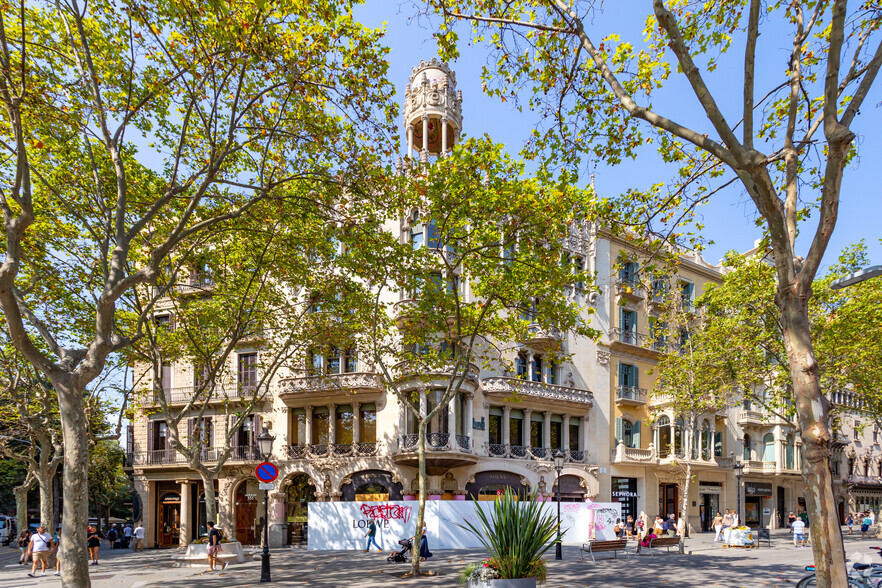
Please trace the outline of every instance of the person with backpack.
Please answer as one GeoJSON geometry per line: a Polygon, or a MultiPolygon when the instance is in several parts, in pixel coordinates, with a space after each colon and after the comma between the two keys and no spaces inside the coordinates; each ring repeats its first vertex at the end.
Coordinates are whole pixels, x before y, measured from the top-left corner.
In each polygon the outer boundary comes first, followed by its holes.
{"type": "MultiPolygon", "coordinates": [[[[215,523],[210,521],[205,524],[209,528],[208,537],[208,546],[207,550],[208,556],[208,560],[210,571],[216,571],[216,567],[218,560],[219,554],[222,550],[221,543],[224,536],[220,530],[215,528],[215,523]]],[[[224,561],[221,561],[222,566],[222,570],[225,570],[228,564],[224,561]]]]}
{"type": "Polygon", "coordinates": [[[106,537],[109,543],[110,549],[116,549],[115,543],[118,537],[116,528],[113,525],[107,532],[106,537]]]}

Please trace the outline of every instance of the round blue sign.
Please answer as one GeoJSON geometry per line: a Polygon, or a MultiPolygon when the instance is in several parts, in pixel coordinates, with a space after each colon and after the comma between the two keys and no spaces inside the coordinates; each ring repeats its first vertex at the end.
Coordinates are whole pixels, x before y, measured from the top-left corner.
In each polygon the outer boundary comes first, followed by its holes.
{"type": "Polygon", "coordinates": [[[278,477],[278,470],[276,466],[269,462],[262,462],[255,469],[256,478],[263,482],[272,482],[278,477]]]}

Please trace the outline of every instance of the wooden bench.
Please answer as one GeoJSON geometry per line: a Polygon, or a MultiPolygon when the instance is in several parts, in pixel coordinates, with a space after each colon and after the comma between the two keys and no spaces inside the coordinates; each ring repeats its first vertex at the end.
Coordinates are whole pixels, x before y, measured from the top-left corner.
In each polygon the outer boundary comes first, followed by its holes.
{"type": "Polygon", "coordinates": [[[616,559],[618,551],[623,551],[630,560],[630,555],[627,548],[627,540],[622,539],[620,540],[615,540],[603,541],[593,540],[588,543],[582,545],[580,549],[580,560],[583,560],[583,553],[588,553],[591,557],[596,564],[595,553],[606,552],[613,552],[616,559]]]}
{"type": "Polygon", "coordinates": [[[680,537],[674,536],[676,537],[657,537],[651,538],[648,547],[647,547],[651,556],[654,556],[653,548],[666,547],[669,553],[671,547],[677,547],[678,551],[680,547],[680,537]]]}

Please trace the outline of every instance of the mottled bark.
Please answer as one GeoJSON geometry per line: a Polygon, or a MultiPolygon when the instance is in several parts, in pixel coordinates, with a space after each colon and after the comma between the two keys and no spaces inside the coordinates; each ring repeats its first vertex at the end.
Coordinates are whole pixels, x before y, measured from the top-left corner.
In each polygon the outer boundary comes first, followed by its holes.
{"type": "Polygon", "coordinates": [[[49,530],[54,531],[53,524],[54,514],[53,491],[53,477],[47,472],[40,476],[39,484],[40,504],[40,522],[49,530]]]}
{"type": "Polygon", "coordinates": [[[53,384],[58,394],[59,407],[62,415],[62,430],[64,447],[63,512],[64,539],[60,548],[63,586],[81,588],[90,586],[87,548],[86,543],[88,519],[88,494],[87,489],[89,462],[89,446],[85,414],[82,407],[82,390],[75,389],[68,381],[56,380],[53,384]]]}
{"type": "MultiPolygon", "coordinates": [[[[804,447],[803,472],[804,492],[810,524],[811,541],[815,561],[834,562],[845,562],[845,557],[833,488],[833,482],[830,464],[831,453],[828,402],[821,392],[817,364],[812,347],[806,303],[808,296],[797,291],[780,298],[784,336],[790,362],[790,370],[793,383],[793,394],[804,447]]],[[[817,566],[816,574],[819,587],[833,588],[847,585],[847,571],[844,565],[817,566]]]]}
{"type": "Polygon", "coordinates": [[[29,491],[33,486],[36,480],[32,472],[28,472],[25,480],[20,486],[16,486],[13,490],[16,504],[16,519],[19,532],[27,527],[27,499],[29,491]]]}
{"type": "Polygon", "coordinates": [[[419,485],[418,508],[412,553],[413,554],[411,575],[415,577],[420,573],[420,565],[419,556],[425,512],[427,490],[426,486],[427,480],[427,476],[425,459],[426,447],[426,435],[427,419],[420,419],[418,427],[418,439],[417,443],[418,455],[418,481],[419,485]]]}
{"type": "MultiPolygon", "coordinates": [[[[200,468],[199,473],[202,481],[205,497],[206,521],[218,523],[217,516],[218,516],[217,499],[214,486],[214,476],[208,471],[200,468]]],[[[193,539],[197,538],[194,532],[193,539]]]]}

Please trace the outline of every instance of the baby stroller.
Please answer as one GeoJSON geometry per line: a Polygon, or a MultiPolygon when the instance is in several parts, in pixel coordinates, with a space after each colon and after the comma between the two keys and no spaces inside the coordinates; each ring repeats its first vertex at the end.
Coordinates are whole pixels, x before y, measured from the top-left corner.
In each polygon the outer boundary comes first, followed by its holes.
{"type": "Polygon", "coordinates": [[[392,563],[408,563],[408,554],[412,548],[412,540],[408,538],[400,540],[398,543],[403,547],[399,552],[394,552],[387,558],[387,562],[392,563]]]}

